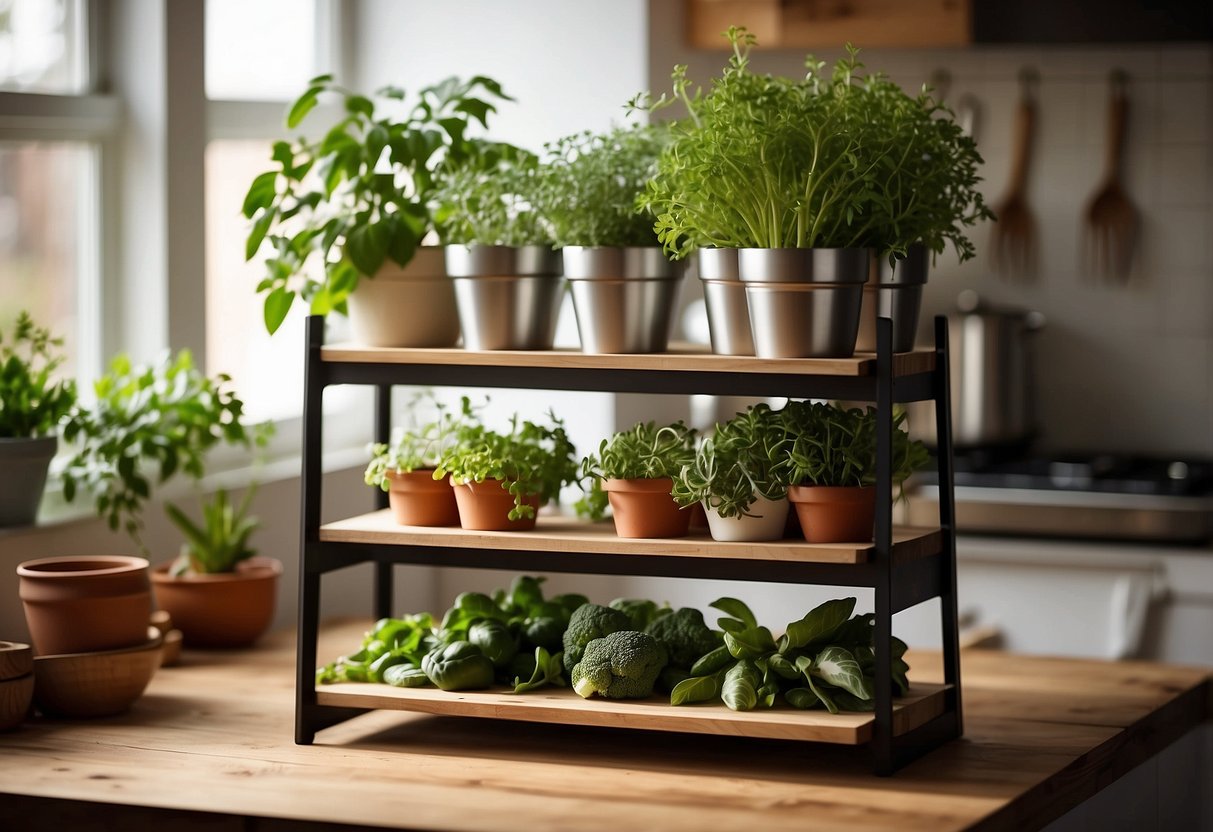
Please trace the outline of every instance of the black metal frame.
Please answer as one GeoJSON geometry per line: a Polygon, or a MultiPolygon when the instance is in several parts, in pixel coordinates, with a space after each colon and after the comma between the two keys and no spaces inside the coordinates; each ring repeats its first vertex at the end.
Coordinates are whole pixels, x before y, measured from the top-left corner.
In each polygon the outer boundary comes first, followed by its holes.
{"type": "Polygon", "coordinates": [[[391,614],[393,565],[404,564],[581,573],[687,577],[813,584],[873,588],[875,597],[875,666],[890,666],[893,614],[935,597],[940,597],[945,681],[949,686],[944,711],[918,729],[894,736],[892,677],[877,673],[875,718],[870,746],[875,773],[887,776],[910,760],[963,733],[959,658],[947,319],[935,319],[935,366],[931,372],[894,377],[891,320],[878,319],[876,374],[854,377],[695,371],[658,371],[593,368],[533,368],[435,364],[383,364],[321,360],[325,320],[315,315],[307,320],[303,448],[302,525],[296,701],[296,743],[310,744],[319,730],[365,712],[361,709],[318,705],[315,685],[322,574],[366,562],[375,563],[374,607],[377,618],[391,614]],[[877,502],[873,557],[867,563],[853,565],[631,555],[506,551],[320,541],[322,403],[324,387],[350,383],[376,387],[375,430],[378,442],[389,439],[391,391],[394,385],[474,386],[649,393],[694,393],[831,398],[876,402],[878,424],[877,502]],[[930,399],[936,403],[941,544],[937,554],[897,564],[892,555],[892,447],[893,404],[930,399]]]}

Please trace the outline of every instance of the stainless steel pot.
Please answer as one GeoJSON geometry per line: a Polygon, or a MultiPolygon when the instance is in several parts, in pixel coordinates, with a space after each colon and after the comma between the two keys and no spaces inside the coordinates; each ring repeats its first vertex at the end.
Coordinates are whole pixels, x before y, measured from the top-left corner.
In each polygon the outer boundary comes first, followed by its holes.
{"type": "Polygon", "coordinates": [[[644,247],[587,247],[569,246],[564,248],[564,273],[571,286],[575,314],[583,352],[595,354],[665,352],[672,328],[679,282],[683,275],[681,266],[668,260],[661,249],[644,247]]]}
{"type": "Polygon", "coordinates": [[[561,276],[561,254],[544,246],[460,246],[445,247],[446,270],[453,282],[465,348],[475,350],[546,350],[552,347],[564,284],[561,276]]]}
{"type": "MultiPolygon", "coordinates": [[[[948,316],[952,410],[953,414],[953,445],[963,448],[1012,446],[1030,442],[1037,430],[1036,415],[1033,334],[1044,326],[1044,318],[1040,313],[982,305],[975,292],[965,291],[958,299],[959,312],[948,316]]],[[[936,443],[935,426],[928,404],[925,412],[917,407],[910,412],[909,420],[911,433],[932,445],[936,443]]]]}
{"type": "Polygon", "coordinates": [[[892,267],[886,258],[873,253],[868,280],[864,287],[859,329],[856,345],[856,351],[876,352],[876,321],[879,316],[891,318],[893,326],[893,348],[895,352],[908,352],[914,348],[923,291],[928,275],[929,253],[924,245],[909,246],[907,257],[896,262],[892,267]]]}
{"type": "Polygon", "coordinates": [[[754,350],[744,283],[738,278],[738,255],[736,249],[704,248],[697,251],[699,276],[702,283],[709,326],[709,334],[713,352],[722,355],[754,355],[754,350]]]}

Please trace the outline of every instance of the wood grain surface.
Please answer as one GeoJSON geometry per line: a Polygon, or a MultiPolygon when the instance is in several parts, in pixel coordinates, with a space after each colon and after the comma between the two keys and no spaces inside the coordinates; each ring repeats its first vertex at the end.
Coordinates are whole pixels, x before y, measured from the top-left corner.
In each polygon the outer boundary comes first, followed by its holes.
{"type": "MultiPolygon", "coordinates": [[[[685,538],[657,539],[625,539],[617,536],[612,522],[589,522],[570,517],[540,513],[536,530],[529,532],[500,532],[466,531],[459,528],[434,528],[403,526],[396,523],[388,509],[327,524],[320,529],[320,539],[324,541],[501,550],[549,551],[553,552],[738,559],[743,560],[856,564],[867,562],[874,548],[873,543],[811,544],[802,539],[767,542],[722,543],[712,540],[706,530],[695,530],[685,538]]],[[[938,553],[942,539],[938,528],[896,527],[893,534],[895,561],[902,562],[938,553]]]]}
{"type": "MultiPolygon", "coordinates": [[[[1208,718],[1211,705],[1207,671],[1142,664],[1027,658],[982,650],[963,653],[966,735],[886,778],[872,777],[865,749],[781,741],[375,711],[322,732],[313,747],[293,745],[293,638],[278,632],[252,650],[228,653],[185,651],[180,667],[160,670],[144,697],[124,716],[91,721],[35,720],[14,733],[0,734],[0,828],[146,828],[114,825],[115,811],[140,822],[153,806],[176,820],[181,812],[206,814],[197,829],[249,829],[244,817],[259,818],[256,829],[284,829],[305,822],[389,828],[484,830],[683,830],[726,829],[799,830],[885,830],[1030,829],[1056,817],[1208,718]],[[92,802],[88,812],[62,800],[92,802]]],[[[326,629],[319,655],[335,656],[357,643],[368,621],[326,629]]],[[[915,679],[940,679],[938,655],[912,651],[909,657],[915,679]]]]}

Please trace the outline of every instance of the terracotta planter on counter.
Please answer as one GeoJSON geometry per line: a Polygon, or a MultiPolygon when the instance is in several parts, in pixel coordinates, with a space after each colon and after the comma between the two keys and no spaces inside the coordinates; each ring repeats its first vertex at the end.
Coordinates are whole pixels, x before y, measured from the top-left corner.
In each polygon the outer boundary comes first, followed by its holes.
{"type": "Polygon", "coordinates": [[[108,650],[135,646],[145,642],[152,607],[147,559],[125,556],[65,556],[26,561],[18,566],[19,592],[36,652],[42,655],[108,650]]]}
{"type": "Polygon", "coordinates": [[[432,468],[408,472],[386,472],[385,476],[390,481],[389,504],[395,520],[400,525],[431,527],[460,526],[460,517],[456,497],[448,476],[438,480],[434,480],[432,468]]]}
{"type": "Polygon", "coordinates": [[[690,508],[683,509],[673,499],[670,494],[673,484],[671,477],[650,479],[604,479],[602,485],[612,508],[617,535],[622,538],[674,538],[687,536],[693,512],[690,508]]]}
{"type": "Polygon", "coordinates": [[[181,631],[184,645],[192,647],[208,647],[231,648],[252,645],[272,624],[275,606],[277,583],[283,569],[281,562],[273,558],[253,557],[239,563],[234,572],[172,577],[169,573],[170,563],[159,564],[151,574],[158,606],[169,613],[175,627],[181,631]]]}
{"type": "MultiPolygon", "coordinates": [[[[536,516],[514,520],[508,519],[508,514],[514,507],[514,497],[504,486],[501,480],[487,479],[482,482],[457,483],[453,485],[458,508],[460,525],[466,530],[485,531],[528,531],[534,529],[536,524],[536,516]]],[[[523,503],[533,506],[537,515],[540,505],[538,495],[525,495],[523,503]]]]}
{"type": "Polygon", "coordinates": [[[791,486],[788,490],[788,498],[795,509],[806,540],[811,543],[838,543],[869,542],[873,539],[876,487],[791,486]]]}

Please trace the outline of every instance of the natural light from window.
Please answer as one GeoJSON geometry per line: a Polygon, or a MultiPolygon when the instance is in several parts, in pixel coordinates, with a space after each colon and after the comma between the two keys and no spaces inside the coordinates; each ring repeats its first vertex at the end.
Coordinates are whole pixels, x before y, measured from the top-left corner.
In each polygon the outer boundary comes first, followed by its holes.
{"type": "Polygon", "coordinates": [[[87,60],[84,0],[0,0],[0,89],[13,91],[69,94],[84,92],[87,84],[87,60]]]}
{"type": "Polygon", "coordinates": [[[308,80],[316,75],[317,40],[318,36],[316,4],[310,0],[261,0],[251,3],[246,0],[206,0],[205,82],[208,99],[220,100],[287,101],[302,93],[308,80]]]}

